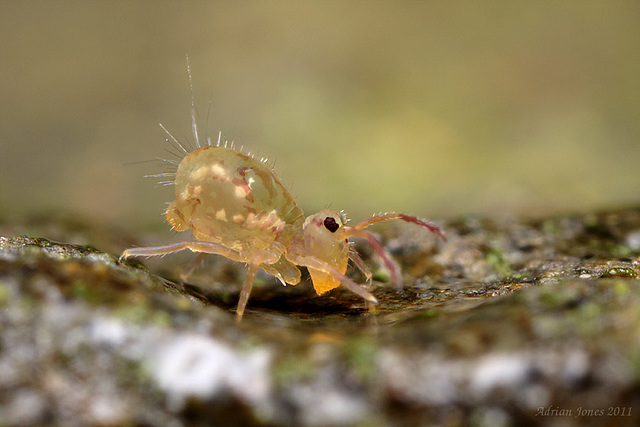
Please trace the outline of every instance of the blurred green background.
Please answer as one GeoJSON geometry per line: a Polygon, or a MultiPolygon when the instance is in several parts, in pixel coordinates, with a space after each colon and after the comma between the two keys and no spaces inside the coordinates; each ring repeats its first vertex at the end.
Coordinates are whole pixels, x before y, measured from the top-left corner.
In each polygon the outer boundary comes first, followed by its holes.
{"type": "Polygon", "coordinates": [[[208,118],[208,133],[216,139],[219,129],[224,137],[275,161],[276,171],[308,214],[327,206],[346,210],[355,220],[380,211],[394,210],[429,217],[454,216],[476,213],[541,213],[579,210],[638,203],[640,181],[640,3],[627,1],[493,2],[384,2],[362,1],[334,2],[124,2],[0,1],[0,212],[18,214],[54,209],[68,210],[98,221],[117,222],[127,227],[163,224],[162,211],[172,197],[173,187],[161,187],[142,175],[164,171],[158,163],[125,164],[168,155],[159,121],[180,139],[190,139],[190,110],[185,55],[189,55],[202,129],[208,118]]]}

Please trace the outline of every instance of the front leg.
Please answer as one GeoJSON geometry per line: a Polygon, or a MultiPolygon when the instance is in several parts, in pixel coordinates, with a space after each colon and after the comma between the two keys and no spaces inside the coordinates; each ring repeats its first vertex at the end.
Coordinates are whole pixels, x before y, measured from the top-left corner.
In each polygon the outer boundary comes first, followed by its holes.
{"type": "Polygon", "coordinates": [[[376,304],[378,303],[377,299],[369,292],[343,274],[334,267],[323,261],[313,256],[304,256],[289,252],[286,256],[288,260],[297,265],[304,266],[308,268],[317,270],[330,275],[337,280],[346,288],[352,292],[360,296],[367,301],[376,304]]]}
{"type": "Polygon", "coordinates": [[[349,258],[355,265],[364,275],[368,286],[371,286],[372,282],[372,276],[373,276],[371,271],[362,259],[356,249],[350,244],[349,247],[349,258]]]}
{"type": "Polygon", "coordinates": [[[401,279],[400,268],[391,258],[386,252],[378,240],[368,231],[356,228],[357,227],[348,227],[346,226],[335,234],[337,239],[348,239],[352,237],[361,237],[367,240],[383,262],[390,274],[393,282],[397,287],[400,287],[402,282],[401,279]]]}

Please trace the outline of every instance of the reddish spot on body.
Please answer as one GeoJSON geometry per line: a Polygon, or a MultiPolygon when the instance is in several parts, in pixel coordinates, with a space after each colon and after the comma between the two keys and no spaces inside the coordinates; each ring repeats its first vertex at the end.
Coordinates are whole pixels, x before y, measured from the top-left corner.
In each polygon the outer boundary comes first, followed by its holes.
{"type": "Polygon", "coordinates": [[[246,180],[246,175],[250,167],[242,167],[237,170],[237,172],[242,178],[234,178],[232,181],[233,184],[243,192],[245,199],[251,203],[255,202],[252,194],[250,186],[246,180]]]}

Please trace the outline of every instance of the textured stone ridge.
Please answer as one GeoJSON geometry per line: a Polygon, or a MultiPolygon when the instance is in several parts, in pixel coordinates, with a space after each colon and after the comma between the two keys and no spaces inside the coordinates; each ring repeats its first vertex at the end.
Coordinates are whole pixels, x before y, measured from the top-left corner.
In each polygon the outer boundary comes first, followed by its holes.
{"type": "MultiPolygon", "coordinates": [[[[242,266],[214,257],[184,285],[176,279],[190,254],[148,261],[149,271],[137,263],[121,263],[96,247],[116,252],[132,244],[160,243],[167,235],[131,236],[57,217],[47,222],[0,223],[0,364],[0,425],[96,425],[144,424],[155,425],[227,424],[246,425],[304,424],[309,425],[468,424],[485,425],[544,424],[581,425],[635,425],[640,419],[640,208],[540,219],[463,218],[443,224],[449,240],[444,244],[404,223],[377,229],[386,247],[403,267],[404,288],[393,288],[384,269],[376,271],[373,292],[380,302],[376,316],[368,316],[360,298],[338,289],[316,297],[307,278],[297,288],[283,287],[267,275],[260,276],[243,322],[236,325],[233,312],[241,282],[242,266]]],[[[361,247],[366,263],[375,268],[365,244],[361,247]]]]}

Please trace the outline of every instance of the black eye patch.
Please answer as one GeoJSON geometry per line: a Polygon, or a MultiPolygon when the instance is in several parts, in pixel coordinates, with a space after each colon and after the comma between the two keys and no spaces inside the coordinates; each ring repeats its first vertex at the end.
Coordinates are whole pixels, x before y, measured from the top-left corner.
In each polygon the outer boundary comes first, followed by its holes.
{"type": "Polygon", "coordinates": [[[323,222],[325,227],[332,233],[336,231],[339,227],[339,225],[333,217],[326,217],[323,222]]]}

